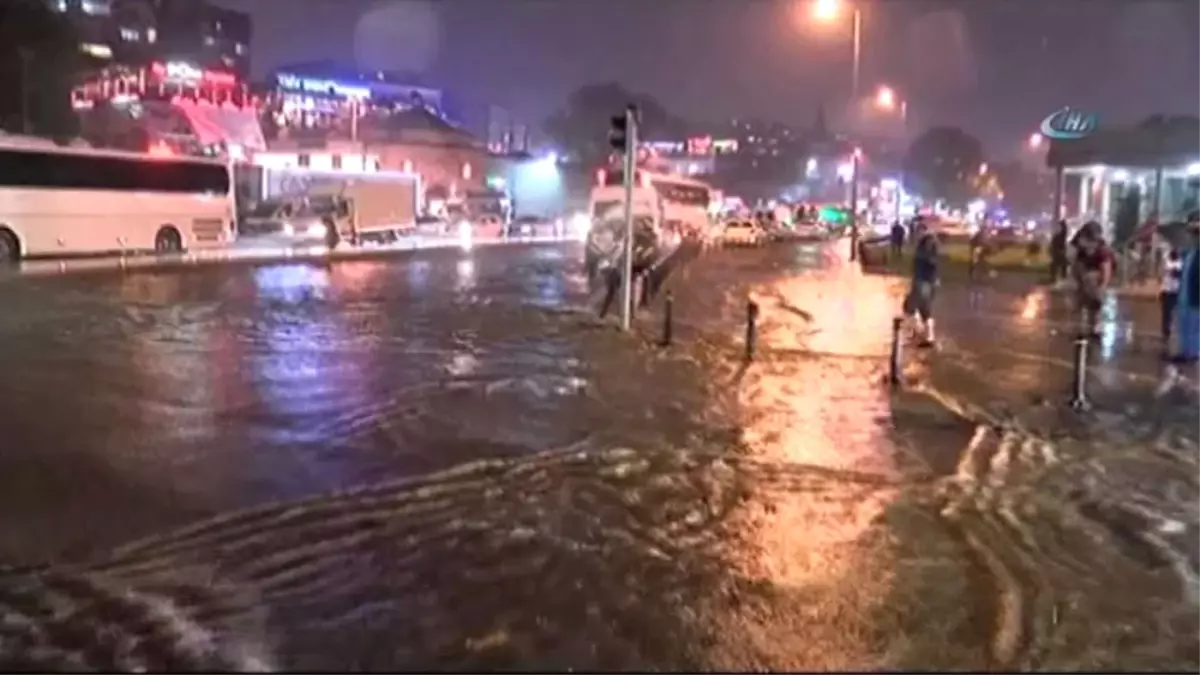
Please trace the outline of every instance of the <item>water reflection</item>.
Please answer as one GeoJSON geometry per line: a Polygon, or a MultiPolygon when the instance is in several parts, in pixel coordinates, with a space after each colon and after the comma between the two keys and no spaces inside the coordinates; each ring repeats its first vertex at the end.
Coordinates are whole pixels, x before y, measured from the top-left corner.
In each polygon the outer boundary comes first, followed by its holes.
{"type": "Polygon", "coordinates": [[[267,299],[289,303],[300,303],[313,298],[322,298],[329,285],[329,273],[327,269],[306,264],[290,264],[259,267],[255,270],[254,277],[259,296],[267,299]]]}
{"type": "Polygon", "coordinates": [[[429,260],[424,259],[412,260],[406,267],[408,283],[414,290],[423,290],[428,287],[433,265],[429,260]]]}
{"type": "Polygon", "coordinates": [[[475,278],[475,261],[468,257],[458,261],[456,268],[456,290],[461,292],[470,289],[474,286],[475,278]]]}

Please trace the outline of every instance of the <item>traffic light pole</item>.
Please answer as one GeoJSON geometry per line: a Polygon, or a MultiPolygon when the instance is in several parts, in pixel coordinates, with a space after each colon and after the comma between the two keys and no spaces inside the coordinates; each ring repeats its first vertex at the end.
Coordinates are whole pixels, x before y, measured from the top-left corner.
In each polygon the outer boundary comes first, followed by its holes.
{"type": "Polygon", "coordinates": [[[852,163],[850,191],[850,222],[851,226],[850,239],[850,262],[858,261],[860,236],[859,219],[857,208],[858,198],[860,162],[859,151],[855,150],[852,159],[852,163]]]}
{"type": "Polygon", "coordinates": [[[638,129],[635,109],[631,106],[625,111],[626,141],[623,161],[625,238],[624,243],[624,262],[622,292],[622,329],[628,332],[631,328],[633,313],[633,284],[634,222],[633,193],[635,182],[638,129]]]}

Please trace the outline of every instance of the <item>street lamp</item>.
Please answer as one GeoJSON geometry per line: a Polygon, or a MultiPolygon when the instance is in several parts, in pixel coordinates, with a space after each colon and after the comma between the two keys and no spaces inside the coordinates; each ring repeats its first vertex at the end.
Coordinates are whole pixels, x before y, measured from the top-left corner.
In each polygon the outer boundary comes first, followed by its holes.
{"type": "Polygon", "coordinates": [[[862,156],[862,149],[857,147],[853,151],[851,160],[850,183],[850,211],[851,241],[850,262],[856,262],[859,257],[859,243],[860,237],[857,206],[858,202],[859,173],[862,156]]]}
{"type": "MultiPolygon", "coordinates": [[[[907,136],[908,109],[907,101],[900,99],[894,89],[885,85],[878,88],[874,100],[876,107],[887,111],[896,111],[901,122],[904,135],[907,136]]],[[[904,182],[903,167],[901,167],[901,172],[897,183],[895,213],[895,219],[898,223],[901,218],[901,203],[904,182]]]]}
{"type": "MultiPolygon", "coordinates": [[[[852,62],[851,85],[851,97],[854,102],[858,102],[861,59],[862,29],[862,15],[860,10],[855,4],[851,7],[852,29],[852,62]]],[[[813,15],[817,20],[826,23],[831,23],[835,21],[842,15],[845,2],[841,0],[815,0],[813,15]]]]}

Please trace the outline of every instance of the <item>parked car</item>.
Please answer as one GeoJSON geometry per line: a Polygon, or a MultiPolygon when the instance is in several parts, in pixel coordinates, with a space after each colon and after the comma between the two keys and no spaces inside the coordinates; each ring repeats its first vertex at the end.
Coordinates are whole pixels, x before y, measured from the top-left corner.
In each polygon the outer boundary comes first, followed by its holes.
{"type": "Polygon", "coordinates": [[[483,214],[471,219],[472,232],[474,237],[480,239],[495,239],[502,238],[506,231],[507,226],[505,221],[501,216],[493,214],[483,214]]]}
{"type": "Polygon", "coordinates": [[[507,236],[515,238],[524,237],[555,237],[561,235],[562,227],[561,221],[537,216],[518,216],[507,228],[507,236]]]}
{"type": "Polygon", "coordinates": [[[721,234],[721,243],[726,246],[757,246],[763,244],[766,240],[766,234],[762,227],[752,220],[734,220],[726,223],[721,234]]]}

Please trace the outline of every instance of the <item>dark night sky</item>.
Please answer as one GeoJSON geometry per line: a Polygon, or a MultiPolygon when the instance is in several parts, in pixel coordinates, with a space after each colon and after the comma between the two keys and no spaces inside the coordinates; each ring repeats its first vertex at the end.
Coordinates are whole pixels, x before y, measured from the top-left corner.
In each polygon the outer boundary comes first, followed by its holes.
{"type": "MultiPolygon", "coordinates": [[[[654,95],[686,119],[715,120],[737,116],[766,118],[794,124],[809,124],[819,103],[827,100],[831,110],[848,95],[850,76],[850,21],[825,26],[812,19],[812,0],[220,0],[221,4],[252,12],[256,31],[253,56],[258,74],[282,62],[329,58],[363,66],[420,72],[433,84],[493,102],[537,124],[579,84],[614,79],[654,95]]],[[[960,125],[979,136],[995,154],[1013,155],[1045,114],[1066,104],[1100,112],[1102,120],[1135,120],[1156,112],[1196,113],[1200,103],[1200,3],[1195,0],[857,0],[864,12],[863,89],[889,83],[911,101],[912,127],[944,122],[960,125]]]]}

